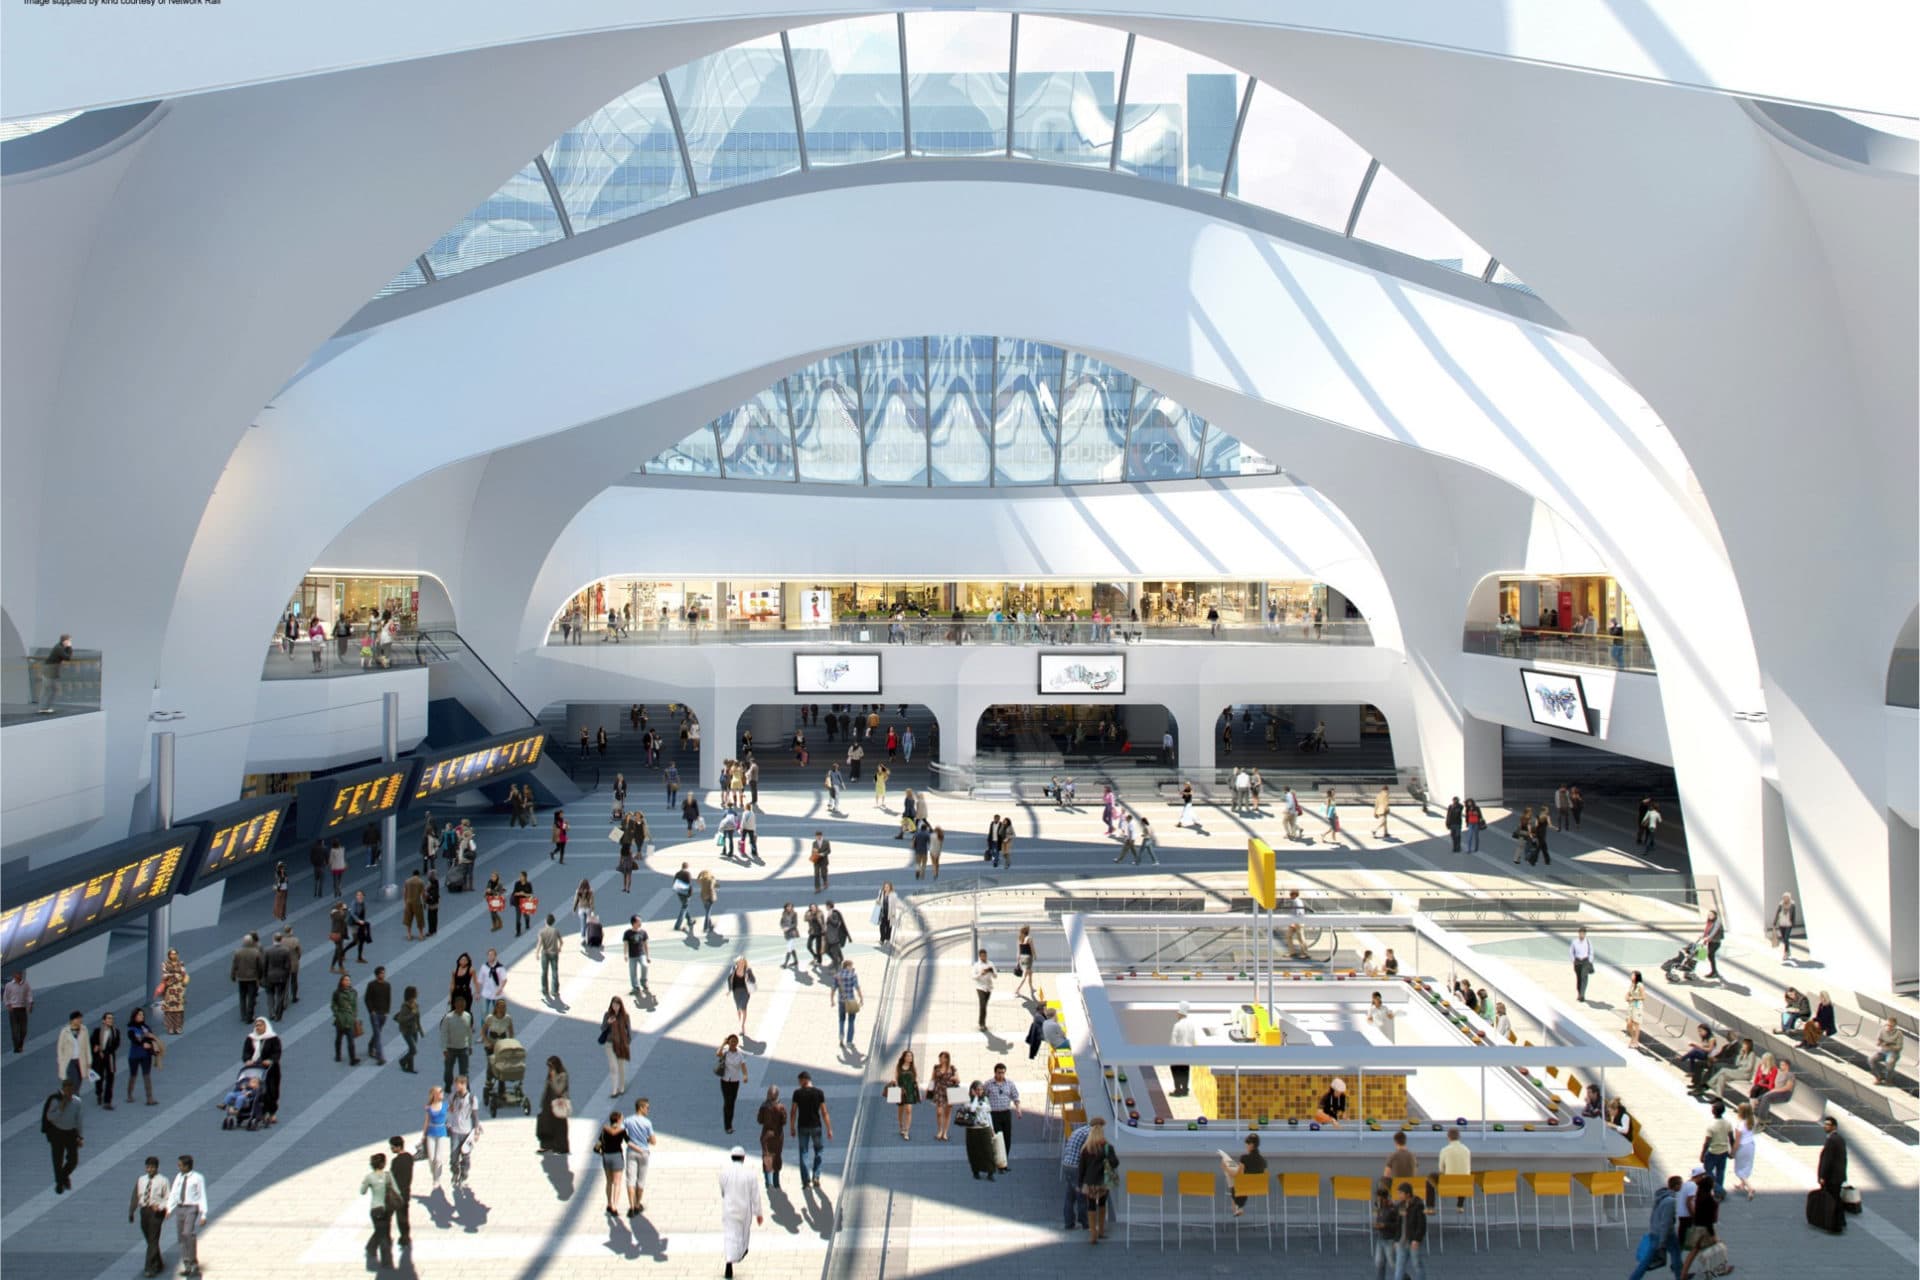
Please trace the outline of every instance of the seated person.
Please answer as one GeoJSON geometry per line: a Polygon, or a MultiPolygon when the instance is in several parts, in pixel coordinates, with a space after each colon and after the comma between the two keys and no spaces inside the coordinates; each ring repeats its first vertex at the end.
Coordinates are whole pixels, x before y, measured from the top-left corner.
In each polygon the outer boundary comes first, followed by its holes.
{"type": "Polygon", "coordinates": [[[1811,1006],[1806,996],[1793,987],[1788,987],[1784,994],[1784,1005],[1780,1012],[1779,1029],[1784,1034],[1791,1034],[1799,1023],[1811,1016],[1811,1006]]]}
{"type": "Polygon", "coordinates": [[[220,1104],[227,1117],[234,1118],[245,1112],[251,1111],[255,1097],[261,1088],[261,1082],[252,1075],[237,1081],[225,1096],[220,1104]]]}
{"type": "Polygon", "coordinates": [[[1603,1114],[1603,1103],[1598,1084],[1588,1084],[1584,1096],[1583,1116],[1590,1119],[1601,1118],[1603,1114]]]}
{"type": "Polygon", "coordinates": [[[1503,1038],[1511,1038],[1513,1033],[1510,1018],[1504,1002],[1495,1002],[1493,1014],[1493,1025],[1495,1033],[1503,1038]]]}
{"type": "Polygon", "coordinates": [[[1883,1084],[1891,1083],[1904,1047],[1904,1035],[1893,1016],[1884,1019],[1876,1040],[1876,1052],[1870,1057],[1869,1066],[1877,1082],[1883,1084]]]}
{"type": "Polygon", "coordinates": [[[1346,1085],[1343,1079],[1336,1077],[1330,1083],[1330,1087],[1321,1097],[1314,1119],[1321,1124],[1338,1128],[1346,1111],[1348,1102],[1346,1085]]]}
{"type": "Polygon", "coordinates": [[[1802,1043],[1809,1047],[1817,1046],[1821,1041],[1835,1034],[1837,1025],[1835,1010],[1828,993],[1823,991],[1819,996],[1810,1017],[1804,1021],[1800,1028],[1802,1043]]]}
{"type": "Polygon", "coordinates": [[[1758,1123],[1770,1122],[1772,1108],[1785,1103],[1791,1099],[1797,1085],[1797,1080],[1791,1068],[1790,1060],[1782,1058],[1774,1075],[1772,1086],[1764,1091],[1756,1089],[1750,1100],[1758,1123]]]}
{"type": "Polygon", "coordinates": [[[1494,1013],[1494,1003],[1486,988],[1481,988],[1477,991],[1474,1006],[1479,1016],[1484,1020],[1491,1021],[1494,1013]]]}
{"type": "Polygon", "coordinates": [[[1040,1028],[1041,1039],[1053,1049],[1063,1052],[1071,1052],[1068,1037],[1059,1019],[1058,1011],[1048,1010],[1040,1028]]]}
{"type": "Polygon", "coordinates": [[[1743,1038],[1736,1056],[1733,1061],[1714,1070],[1709,1077],[1705,1091],[1725,1098],[1726,1092],[1731,1085],[1740,1080],[1751,1080],[1757,1064],[1755,1049],[1752,1038],[1743,1038]]]}
{"type": "Polygon", "coordinates": [[[1607,1100],[1604,1119],[1607,1126],[1624,1137],[1631,1138],[1634,1122],[1619,1095],[1607,1100]]]}
{"type": "Polygon", "coordinates": [[[1699,1039],[1689,1042],[1688,1050],[1679,1058],[1678,1065],[1692,1076],[1695,1084],[1695,1092],[1699,1092],[1704,1082],[1704,1075],[1721,1046],[1711,1027],[1706,1024],[1698,1024],[1699,1039]]]}

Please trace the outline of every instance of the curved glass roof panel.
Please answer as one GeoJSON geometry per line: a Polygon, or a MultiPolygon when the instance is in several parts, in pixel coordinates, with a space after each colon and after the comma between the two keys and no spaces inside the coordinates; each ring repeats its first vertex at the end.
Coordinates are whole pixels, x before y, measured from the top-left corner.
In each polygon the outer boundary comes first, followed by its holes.
{"type": "Polygon", "coordinates": [[[46,131],[77,117],[82,112],[76,110],[34,117],[28,117],[0,122],[0,143],[46,131]]]}
{"type": "Polygon", "coordinates": [[[999,157],[1097,167],[1228,197],[1487,279],[1490,254],[1333,125],[1283,92],[1216,61],[1155,39],[1062,18],[970,11],[883,14],[831,20],[738,44],[645,81],[568,131],[425,252],[426,270],[402,274],[381,291],[389,293],[689,198],[806,169],[919,157],[999,157]]]}
{"type": "Polygon", "coordinates": [[[802,167],[794,123],[792,90],[778,34],[700,58],[668,73],[667,83],[686,141],[688,159],[698,192],[714,191],[795,171],[802,167]]]}
{"type": "Polygon", "coordinates": [[[1155,481],[1276,474],[1279,467],[1181,404],[1095,357],[1036,340],[972,335],[939,335],[874,342],[815,361],[695,431],[642,466],[642,474],[886,487],[994,487],[1155,481]]]}

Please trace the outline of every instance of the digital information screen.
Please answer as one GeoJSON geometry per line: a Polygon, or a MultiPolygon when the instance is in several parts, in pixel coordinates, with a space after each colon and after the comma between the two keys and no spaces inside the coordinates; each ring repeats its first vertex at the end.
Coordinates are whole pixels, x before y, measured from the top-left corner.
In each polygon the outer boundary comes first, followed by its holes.
{"type": "Polygon", "coordinates": [[[370,765],[302,783],[297,788],[299,834],[304,839],[359,827],[398,812],[410,794],[407,785],[417,761],[412,756],[395,762],[370,765]]]}
{"type": "Polygon", "coordinates": [[[1064,653],[1041,653],[1039,657],[1038,693],[1045,695],[1117,695],[1125,693],[1125,655],[1114,653],[1070,654],[1064,653]]]}
{"type": "Polygon", "coordinates": [[[880,654],[855,652],[842,654],[798,654],[794,656],[796,694],[840,695],[878,695],[882,692],[880,654]]]}
{"type": "Polygon", "coordinates": [[[532,769],[540,761],[545,741],[545,730],[536,728],[495,737],[448,751],[423,755],[414,783],[409,808],[433,799],[532,769]]]}
{"type": "Polygon", "coordinates": [[[33,963],[95,937],[123,921],[136,918],[170,901],[176,892],[183,867],[202,834],[202,826],[192,823],[134,837],[28,875],[7,895],[11,905],[0,911],[0,966],[9,969],[17,963],[33,963]]]}
{"type": "Polygon", "coordinates": [[[205,833],[189,858],[177,891],[188,894],[255,864],[257,860],[270,854],[283,834],[287,812],[295,796],[289,793],[245,799],[195,816],[192,820],[203,827],[205,833]]]}
{"type": "Polygon", "coordinates": [[[1592,735],[1582,679],[1577,675],[1533,669],[1522,668],[1520,673],[1526,693],[1530,718],[1537,725],[1586,736],[1592,735]]]}

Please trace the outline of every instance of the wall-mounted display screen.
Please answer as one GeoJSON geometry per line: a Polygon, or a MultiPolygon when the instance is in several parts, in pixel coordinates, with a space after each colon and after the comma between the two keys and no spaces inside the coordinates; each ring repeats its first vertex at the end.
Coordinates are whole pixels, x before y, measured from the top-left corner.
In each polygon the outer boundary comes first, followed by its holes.
{"type": "Polygon", "coordinates": [[[834,622],[834,604],[831,590],[803,590],[799,595],[799,620],[802,626],[817,627],[828,627],[834,622]]]}
{"type": "Polygon", "coordinates": [[[414,779],[410,806],[531,769],[540,761],[546,737],[544,729],[536,728],[494,737],[454,749],[422,755],[419,772],[414,779]]]}
{"type": "Polygon", "coordinates": [[[286,814],[294,798],[290,792],[246,799],[195,816],[193,820],[205,831],[190,857],[177,889],[186,894],[251,866],[271,853],[284,829],[286,814]]]}
{"type": "Polygon", "coordinates": [[[880,655],[876,653],[846,653],[842,654],[798,654],[794,656],[796,694],[841,695],[878,695],[882,693],[880,655]]]}
{"type": "Polygon", "coordinates": [[[297,814],[299,834],[305,838],[358,827],[398,811],[410,794],[407,784],[417,761],[411,757],[391,763],[375,764],[314,779],[299,785],[297,814]]]}
{"type": "Polygon", "coordinates": [[[1527,698],[1530,719],[1536,725],[1588,736],[1592,735],[1582,679],[1576,675],[1525,668],[1520,671],[1527,698]]]}
{"type": "Polygon", "coordinates": [[[1041,653],[1039,657],[1038,692],[1043,695],[1113,695],[1125,693],[1125,655],[1116,653],[1071,654],[1067,653],[1041,653]]]}
{"type": "Polygon", "coordinates": [[[139,917],[171,900],[178,888],[182,868],[203,832],[196,822],[131,838],[20,878],[8,886],[8,905],[0,914],[0,965],[10,970],[15,963],[32,963],[96,937],[120,922],[139,917]]]}

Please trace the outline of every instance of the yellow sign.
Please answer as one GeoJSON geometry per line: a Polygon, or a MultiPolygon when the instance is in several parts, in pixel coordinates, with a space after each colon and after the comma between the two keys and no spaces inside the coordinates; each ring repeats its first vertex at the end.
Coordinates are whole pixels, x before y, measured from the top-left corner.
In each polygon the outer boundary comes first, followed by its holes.
{"type": "Polygon", "coordinates": [[[1268,910],[1274,910],[1277,903],[1276,876],[1276,856],[1274,850],[1260,839],[1250,837],[1248,841],[1248,882],[1249,892],[1256,904],[1268,910]]]}

